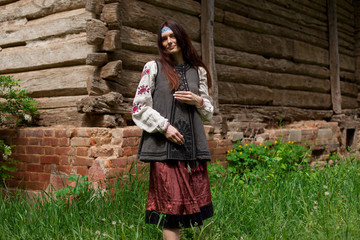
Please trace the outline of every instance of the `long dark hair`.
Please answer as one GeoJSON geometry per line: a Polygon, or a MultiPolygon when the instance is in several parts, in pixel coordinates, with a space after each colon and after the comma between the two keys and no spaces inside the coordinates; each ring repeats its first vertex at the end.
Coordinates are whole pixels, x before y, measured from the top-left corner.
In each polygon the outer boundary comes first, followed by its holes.
{"type": "Polygon", "coordinates": [[[180,84],[180,80],[178,75],[175,70],[175,66],[171,55],[167,53],[165,49],[162,44],[161,31],[165,26],[169,27],[173,32],[177,42],[177,44],[181,49],[184,61],[192,66],[197,68],[202,66],[206,70],[207,74],[207,80],[208,88],[212,88],[212,82],[211,77],[207,68],[197,53],[195,49],[192,44],[191,40],[187,34],[182,26],[176,22],[172,20],[168,20],[161,24],[158,33],[158,46],[160,58],[160,61],[162,65],[168,80],[172,88],[171,90],[176,90],[180,84]]]}

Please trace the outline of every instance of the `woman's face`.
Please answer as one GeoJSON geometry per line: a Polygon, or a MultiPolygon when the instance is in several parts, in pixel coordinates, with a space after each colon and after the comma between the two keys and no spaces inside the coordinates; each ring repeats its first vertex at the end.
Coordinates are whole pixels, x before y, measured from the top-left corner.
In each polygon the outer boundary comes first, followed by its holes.
{"type": "Polygon", "coordinates": [[[165,26],[161,31],[161,34],[162,44],[166,52],[166,53],[171,54],[173,55],[178,53],[181,52],[181,48],[177,45],[177,41],[173,32],[169,27],[165,26]]]}

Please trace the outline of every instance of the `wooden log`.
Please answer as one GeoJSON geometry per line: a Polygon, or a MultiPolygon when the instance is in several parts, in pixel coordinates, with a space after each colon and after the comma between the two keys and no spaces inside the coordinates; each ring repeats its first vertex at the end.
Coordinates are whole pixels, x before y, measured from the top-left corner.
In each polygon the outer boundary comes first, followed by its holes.
{"type": "Polygon", "coordinates": [[[103,43],[106,34],[108,30],[108,29],[102,21],[95,19],[89,19],[88,21],[87,19],[86,25],[87,43],[93,45],[99,45],[103,43]]]}
{"type": "Polygon", "coordinates": [[[219,82],[228,82],[237,83],[254,84],[264,86],[271,88],[302,90],[317,92],[328,93],[330,90],[329,81],[325,79],[319,79],[305,76],[270,72],[253,69],[244,68],[217,64],[216,66],[217,68],[218,78],[219,82]]]}
{"type": "Polygon", "coordinates": [[[173,10],[182,12],[187,14],[196,16],[200,15],[200,3],[192,0],[185,0],[181,1],[175,0],[169,0],[165,1],[159,0],[143,0],[143,1],[154,5],[163,8],[171,9],[173,10]]]}
{"type": "Polygon", "coordinates": [[[86,62],[87,65],[99,66],[103,66],[104,64],[108,62],[108,54],[106,53],[91,53],[87,55],[86,62]]]}
{"type": "Polygon", "coordinates": [[[127,69],[141,72],[145,64],[149,61],[154,60],[158,58],[158,56],[159,55],[136,52],[122,49],[121,51],[117,51],[113,53],[110,54],[109,58],[113,60],[121,59],[122,61],[123,68],[127,69]]]}
{"type": "Polygon", "coordinates": [[[43,18],[30,21],[26,21],[20,22],[18,21],[13,24],[7,24],[0,28],[0,46],[12,46],[39,39],[43,39],[51,37],[77,33],[85,31],[86,25],[86,20],[91,19],[91,13],[87,12],[83,9],[79,9],[71,11],[54,14],[43,18]]]}
{"type": "Polygon", "coordinates": [[[72,107],[77,107],[77,102],[86,97],[88,96],[86,95],[81,95],[79,96],[73,96],[53,97],[46,97],[36,98],[36,100],[38,103],[38,109],[42,110],[47,109],[65,108],[72,107]]]}
{"type": "Polygon", "coordinates": [[[111,30],[107,32],[103,43],[102,49],[105,51],[115,51],[121,49],[121,38],[120,31],[118,30],[111,30]]]}
{"type": "Polygon", "coordinates": [[[95,114],[104,113],[120,113],[124,111],[124,109],[120,106],[123,102],[123,97],[120,93],[116,92],[110,92],[101,96],[90,96],[82,98],[81,100],[77,102],[78,111],[81,113],[97,113],[95,114]]]}
{"type": "Polygon", "coordinates": [[[355,57],[353,56],[348,56],[343,54],[339,54],[339,66],[341,70],[349,71],[354,72],[355,72],[355,57]]]}
{"type": "Polygon", "coordinates": [[[296,63],[292,61],[284,59],[272,58],[266,58],[260,55],[240,51],[236,51],[228,48],[216,47],[215,50],[216,62],[221,64],[230,65],[248,68],[258,69],[273,72],[288,73],[298,75],[304,75],[313,77],[318,78],[329,78],[329,71],[327,67],[323,67],[314,65],[306,64],[296,63]]]}
{"type": "Polygon", "coordinates": [[[18,1],[19,0],[0,0],[0,5],[3,5],[18,1]]]}
{"type": "Polygon", "coordinates": [[[238,104],[261,105],[271,105],[273,100],[273,91],[267,87],[257,85],[243,84],[239,83],[219,82],[219,104],[238,104]]]}
{"type": "Polygon", "coordinates": [[[121,79],[119,83],[121,86],[118,88],[120,89],[119,91],[124,97],[133,98],[135,95],[138,85],[140,81],[141,75],[141,71],[135,71],[124,69],[123,68],[121,79]]]}
{"type": "Polygon", "coordinates": [[[302,33],[297,30],[290,29],[286,27],[259,21],[251,19],[247,17],[242,16],[235,13],[225,11],[224,19],[224,23],[235,27],[248,30],[260,33],[265,33],[276,36],[285,37],[292,39],[297,39],[320,47],[327,48],[328,43],[325,37],[320,38],[315,36],[302,33]]]}
{"type": "Polygon", "coordinates": [[[342,98],[342,100],[341,105],[342,109],[357,109],[359,106],[357,99],[357,98],[348,97],[343,95],[342,98]]]}
{"type": "Polygon", "coordinates": [[[157,45],[157,35],[153,33],[143,30],[141,30],[125,26],[122,26],[121,32],[121,36],[122,48],[125,49],[143,52],[148,53],[152,53],[156,54],[158,52],[157,45]]]}
{"type": "Polygon", "coordinates": [[[20,72],[25,70],[27,71],[52,67],[59,67],[68,65],[85,64],[85,61],[88,54],[94,52],[94,48],[86,43],[86,33],[81,34],[72,36],[68,36],[64,39],[53,39],[46,42],[42,42],[37,46],[35,42],[32,47],[19,47],[12,49],[3,49],[0,55],[0,59],[1,65],[0,74],[20,72]]]}
{"type": "Polygon", "coordinates": [[[356,98],[358,95],[358,89],[357,84],[351,83],[340,81],[340,87],[342,96],[346,96],[356,98]]]}
{"type": "Polygon", "coordinates": [[[68,1],[64,0],[56,1],[48,1],[30,0],[25,1],[17,1],[13,3],[8,5],[0,6],[0,22],[3,22],[21,18],[33,19],[42,17],[56,13],[61,12],[67,11],[75,9],[84,8],[85,4],[84,0],[76,0],[68,1]],[[18,10],[21,9],[21,11],[18,10]]]}
{"type": "Polygon", "coordinates": [[[325,49],[318,47],[299,41],[256,33],[230,27],[219,23],[215,23],[214,34],[215,45],[217,46],[231,48],[236,50],[259,54],[265,56],[289,59],[293,59],[301,63],[307,63],[326,66],[328,65],[328,53],[325,49]]]}
{"type": "Polygon", "coordinates": [[[100,18],[100,19],[106,23],[109,29],[114,30],[120,29],[121,25],[121,7],[119,3],[112,3],[104,5],[100,18]]]}
{"type": "Polygon", "coordinates": [[[341,71],[340,73],[340,77],[341,81],[355,83],[356,81],[356,73],[352,72],[341,71]]]}
{"type": "Polygon", "coordinates": [[[94,75],[95,67],[89,66],[83,66],[78,66],[68,67],[49,69],[37,71],[32,71],[20,73],[10,74],[14,76],[14,79],[21,79],[21,88],[28,90],[32,92],[31,97],[43,97],[76,95],[80,95],[87,94],[87,82],[90,77],[94,75]]]}
{"type": "Polygon", "coordinates": [[[160,8],[148,3],[139,1],[134,1],[120,0],[121,8],[122,24],[133,28],[146,30],[153,33],[157,33],[159,29],[160,24],[168,19],[172,19],[180,23],[185,29],[190,38],[198,42],[200,41],[200,22],[199,18],[181,12],[163,8],[160,8]]]}
{"type": "Polygon", "coordinates": [[[331,93],[332,101],[332,105],[333,111],[337,114],[341,114],[341,102],[340,75],[340,64],[338,46],[337,24],[336,11],[336,4],[335,0],[328,0],[328,12],[329,34],[329,53],[330,73],[331,93]]]}
{"type": "Polygon", "coordinates": [[[214,0],[204,0],[201,5],[201,47],[202,59],[205,65],[208,67],[209,73],[212,79],[212,86],[209,91],[211,96],[213,100],[214,112],[218,112],[219,103],[218,100],[218,83],[215,62],[215,52],[213,31],[214,15],[214,0]]]}
{"type": "Polygon", "coordinates": [[[121,73],[122,69],[122,61],[120,60],[116,60],[118,61],[113,61],[108,63],[103,67],[102,67],[100,75],[101,78],[108,79],[116,81],[118,81],[120,78],[121,73]]]}
{"type": "MultiPolygon", "coordinates": [[[[225,0],[221,1],[215,1],[215,6],[226,11],[232,12],[253,19],[266,23],[268,23],[276,25],[281,26],[310,35],[315,36],[326,41],[327,37],[325,28],[321,31],[314,28],[312,24],[309,26],[300,25],[297,21],[290,21],[287,19],[278,15],[277,13],[271,12],[270,10],[266,10],[262,6],[258,6],[257,8],[250,6],[245,3],[241,2],[236,2],[229,0],[225,0]]],[[[259,5],[259,2],[251,3],[248,4],[254,4],[259,5]]],[[[265,3],[261,4],[265,6],[265,3]]]]}
{"type": "Polygon", "coordinates": [[[106,80],[96,76],[92,76],[94,77],[90,77],[88,82],[87,87],[88,95],[93,96],[99,96],[114,91],[118,91],[122,90],[119,88],[121,87],[117,82],[106,80]]]}
{"type": "Polygon", "coordinates": [[[273,95],[272,93],[273,101],[273,105],[282,106],[295,107],[311,109],[320,109],[327,110],[331,109],[331,98],[330,94],[323,93],[319,93],[300,91],[287,90],[273,89],[273,95]]]}
{"type": "Polygon", "coordinates": [[[100,15],[102,11],[103,7],[105,3],[105,1],[103,0],[86,0],[85,9],[90,12],[97,14],[95,15],[100,15]]]}
{"type": "Polygon", "coordinates": [[[58,125],[64,126],[62,125],[71,126],[75,126],[77,127],[84,126],[83,122],[84,114],[82,114],[78,112],[76,107],[63,107],[65,108],[43,109],[38,110],[39,114],[39,119],[36,123],[40,126],[60,126],[58,125]]]}

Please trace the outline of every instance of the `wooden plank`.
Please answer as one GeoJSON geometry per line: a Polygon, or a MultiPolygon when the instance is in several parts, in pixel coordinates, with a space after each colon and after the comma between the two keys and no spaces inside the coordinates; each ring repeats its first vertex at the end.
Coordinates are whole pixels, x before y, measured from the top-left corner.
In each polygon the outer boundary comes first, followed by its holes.
{"type": "Polygon", "coordinates": [[[158,7],[170,9],[192,15],[197,16],[200,14],[200,3],[196,1],[192,0],[184,0],[180,1],[176,0],[169,0],[165,1],[161,0],[142,0],[145,2],[150,3],[158,7]]]}
{"type": "Polygon", "coordinates": [[[57,67],[71,65],[76,65],[85,64],[86,58],[89,53],[94,53],[94,48],[86,43],[86,33],[82,33],[74,36],[68,36],[63,39],[54,39],[47,41],[35,42],[25,47],[19,47],[11,49],[3,49],[0,55],[1,68],[0,69],[0,74],[20,72],[25,70],[27,71],[52,67],[57,67]]]}
{"type": "Polygon", "coordinates": [[[340,87],[342,96],[346,96],[350,97],[357,98],[358,94],[358,89],[357,84],[345,82],[341,81],[340,83],[340,87]]]}
{"type": "Polygon", "coordinates": [[[141,77],[141,72],[124,69],[123,69],[119,88],[119,92],[125,97],[129,97],[130,98],[134,97],[141,77]]]}
{"type": "Polygon", "coordinates": [[[18,1],[19,0],[0,0],[0,5],[3,5],[11,3],[18,1]]]}
{"type": "Polygon", "coordinates": [[[159,29],[160,24],[165,21],[169,19],[175,20],[180,23],[184,28],[191,39],[195,41],[200,41],[200,21],[198,17],[192,16],[181,12],[168,9],[164,8],[160,8],[148,3],[139,1],[132,1],[122,0],[120,3],[121,7],[120,9],[122,20],[123,25],[138,29],[146,30],[153,33],[157,33],[159,29]]]}
{"type": "Polygon", "coordinates": [[[213,100],[214,112],[218,112],[219,103],[218,100],[218,85],[216,68],[215,63],[215,52],[213,31],[214,15],[214,0],[203,0],[201,4],[201,47],[202,59],[204,63],[208,68],[210,72],[210,76],[212,77],[212,86],[210,89],[210,94],[213,100]]]}
{"type": "Polygon", "coordinates": [[[30,0],[25,1],[17,1],[13,3],[6,5],[0,6],[0,22],[3,22],[21,18],[33,19],[42,17],[53,14],[59,12],[67,11],[75,9],[84,8],[85,6],[85,0],[60,1],[56,1],[52,0],[48,1],[30,0]]]}
{"type": "Polygon", "coordinates": [[[288,73],[296,75],[303,75],[317,78],[328,79],[329,77],[329,71],[327,67],[320,66],[308,64],[296,63],[290,60],[275,58],[266,58],[261,55],[254,54],[240,51],[233,50],[228,48],[216,47],[215,50],[216,62],[220,64],[230,65],[235,66],[269,71],[271,72],[288,73]]]}
{"type": "Polygon", "coordinates": [[[154,60],[158,58],[158,55],[152,54],[143,53],[126,50],[122,50],[114,53],[110,54],[110,59],[120,59],[122,60],[123,68],[131,70],[139,71],[141,72],[145,64],[149,61],[154,60]]]}
{"type": "Polygon", "coordinates": [[[73,96],[53,97],[46,97],[36,98],[36,100],[38,103],[38,109],[44,110],[45,109],[51,109],[62,108],[75,107],[77,106],[77,102],[82,99],[88,96],[86,95],[80,95],[78,96],[73,96]]]}
{"type": "Polygon", "coordinates": [[[217,68],[218,78],[219,82],[230,82],[248,84],[252,84],[269,87],[270,88],[289,89],[309,91],[313,92],[317,92],[328,93],[330,90],[329,80],[325,79],[319,79],[306,76],[287,74],[264,71],[256,69],[243,68],[234,66],[230,66],[217,64],[217,68]]]}
{"type": "Polygon", "coordinates": [[[0,46],[5,47],[3,46],[13,45],[39,39],[44,39],[49,37],[53,37],[61,35],[72,34],[81,32],[85,32],[86,20],[91,19],[91,13],[87,12],[83,9],[80,9],[71,11],[55,14],[39,19],[34,20],[26,22],[20,25],[19,23],[6,25],[0,28],[0,46]]]}
{"type": "Polygon", "coordinates": [[[82,114],[78,112],[76,107],[63,107],[65,108],[45,109],[41,109],[37,112],[39,112],[39,119],[37,123],[38,125],[43,126],[49,126],[70,125],[79,127],[81,126],[85,126],[84,121],[85,114],[82,114]]]}
{"type": "Polygon", "coordinates": [[[311,109],[331,109],[331,98],[330,94],[322,93],[307,92],[303,91],[285,90],[273,89],[273,105],[282,106],[295,107],[311,109]]]}
{"type": "Polygon", "coordinates": [[[336,0],[328,0],[328,7],[329,41],[329,54],[330,72],[331,94],[331,99],[333,111],[337,114],[341,114],[341,100],[340,77],[340,65],[338,45],[337,25],[336,8],[336,0]]]}
{"type": "Polygon", "coordinates": [[[87,81],[94,75],[95,67],[83,65],[84,66],[78,66],[58,68],[49,69],[37,71],[32,71],[20,73],[12,74],[15,79],[21,79],[21,87],[28,90],[32,92],[31,96],[36,97],[65,96],[72,95],[78,95],[87,94],[87,81]]]}
{"type": "Polygon", "coordinates": [[[121,38],[122,48],[125,49],[147,53],[154,53],[154,54],[158,53],[157,44],[157,35],[148,31],[137,29],[130,27],[126,26],[122,26],[121,33],[121,38]]]}

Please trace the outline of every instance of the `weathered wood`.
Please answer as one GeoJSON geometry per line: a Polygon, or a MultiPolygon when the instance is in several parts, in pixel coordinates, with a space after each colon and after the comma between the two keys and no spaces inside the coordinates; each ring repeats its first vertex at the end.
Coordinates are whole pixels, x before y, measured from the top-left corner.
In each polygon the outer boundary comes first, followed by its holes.
{"type": "Polygon", "coordinates": [[[87,85],[88,95],[93,96],[99,96],[114,91],[120,91],[120,87],[122,87],[116,82],[111,81],[100,78],[101,77],[93,76],[95,77],[90,77],[87,85]]]}
{"type": "Polygon", "coordinates": [[[102,21],[106,22],[107,25],[109,29],[114,30],[120,29],[121,25],[121,7],[119,3],[112,3],[104,5],[100,18],[102,21]]]}
{"type": "Polygon", "coordinates": [[[359,105],[357,101],[357,98],[348,97],[346,96],[342,96],[342,100],[341,105],[342,109],[356,109],[360,106],[359,105]]]}
{"type": "Polygon", "coordinates": [[[279,16],[277,13],[273,13],[264,9],[263,7],[264,3],[258,4],[261,2],[256,1],[252,4],[258,5],[258,8],[251,7],[244,3],[235,2],[230,0],[223,0],[221,1],[215,1],[215,6],[226,11],[232,12],[249,18],[258,20],[262,22],[276,25],[281,26],[310,35],[318,37],[325,40],[327,39],[326,30],[320,31],[312,26],[314,25],[308,26],[304,26],[295,21],[289,21],[289,20],[279,16]]]}
{"type": "Polygon", "coordinates": [[[86,0],[85,9],[90,12],[97,14],[95,15],[100,15],[102,11],[103,7],[105,3],[105,1],[103,0],[86,0]]]}
{"type": "Polygon", "coordinates": [[[329,78],[329,71],[327,67],[323,67],[314,65],[298,63],[288,60],[284,59],[272,58],[266,58],[260,55],[240,51],[236,51],[228,48],[216,47],[215,50],[216,62],[221,64],[237,66],[242,67],[255,69],[264,70],[272,72],[289,73],[297,75],[304,75],[313,77],[318,78],[329,78]]]}
{"type": "Polygon", "coordinates": [[[351,83],[340,81],[340,84],[341,94],[347,96],[355,98],[357,98],[359,90],[358,92],[358,89],[357,84],[351,83]]]}
{"type": "Polygon", "coordinates": [[[278,73],[271,72],[254,69],[244,68],[232,66],[217,64],[218,80],[222,82],[233,82],[249,84],[254,84],[262,86],[266,86],[270,88],[291,89],[298,90],[302,90],[316,92],[328,93],[330,91],[329,80],[325,79],[319,79],[307,76],[278,73]]]}
{"type": "Polygon", "coordinates": [[[123,97],[120,93],[116,92],[110,92],[101,96],[91,96],[85,97],[79,101],[77,103],[78,111],[81,113],[97,113],[95,114],[104,113],[121,113],[125,111],[127,109],[125,109],[121,106],[123,102],[123,97]]]}
{"type": "Polygon", "coordinates": [[[72,66],[74,67],[69,67],[49,69],[37,71],[32,71],[20,73],[10,74],[14,76],[14,79],[21,79],[21,88],[28,90],[32,92],[31,97],[43,97],[71,95],[76,95],[87,94],[87,82],[90,77],[94,74],[95,67],[89,66],[72,66]]]}
{"type": "Polygon", "coordinates": [[[108,79],[112,80],[117,81],[120,79],[122,68],[122,61],[120,60],[116,60],[118,61],[113,61],[108,63],[103,67],[102,67],[100,75],[101,78],[108,79]]]}
{"type": "Polygon", "coordinates": [[[143,0],[143,1],[154,5],[163,8],[171,9],[177,11],[192,15],[197,16],[200,14],[200,3],[196,1],[190,0],[184,0],[180,1],[176,0],[169,0],[165,1],[161,0],[143,0]]]}
{"type": "Polygon", "coordinates": [[[246,31],[247,30],[236,29],[219,23],[215,23],[214,32],[214,38],[216,46],[231,48],[236,50],[259,54],[264,56],[291,59],[301,63],[312,63],[319,65],[328,66],[328,53],[325,49],[302,42],[284,38],[246,31]]]}
{"type": "Polygon", "coordinates": [[[133,28],[125,26],[122,26],[121,32],[121,36],[122,48],[125,49],[143,52],[148,53],[155,53],[155,55],[158,51],[157,46],[157,35],[153,33],[144,30],[140,30],[133,28]]]}
{"type": "Polygon", "coordinates": [[[300,91],[287,90],[273,89],[273,105],[295,107],[311,109],[324,109],[328,110],[331,109],[331,98],[330,94],[310,92],[300,91]]]}
{"type": "Polygon", "coordinates": [[[3,5],[18,1],[19,0],[0,0],[0,5],[3,5]]]}
{"type": "Polygon", "coordinates": [[[158,55],[152,54],[143,53],[126,50],[122,49],[121,51],[117,51],[113,53],[110,54],[109,58],[113,60],[121,59],[122,61],[123,68],[131,70],[139,71],[141,72],[145,64],[149,61],[154,60],[158,58],[158,55]]]}
{"type": "Polygon", "coordinates": [[[212,86],[210,89],[210,94],[213,100],[213,104],[215,112],[218,112],[219,103],[218,100],[218,85],[216,69],[215,62],[215,52],[213,31],[214,15],[214,0],[203,0],[201,7],[201,47],[202,59],[204,63],[208,68],[210,75],[212,79],[212,86]]]}
{"type": "Polygon", "coordinates": [[[355,22],[355,49],[354,54],[356,66],[355,70],[355,74],[356,82],[359,83],[360,83],[360,1],[354,1],[355,22]]]}
{"type": "Polygon", "coordinates": [[[343,54],[339,54],[339,66],[341,70],[349,71],[354,72],[355,72],[355,58],[352,56],[348,56],[343,54]]]}
{"type": "Polygon", "coordinates": [[[93,45],[99,45],[103,43],[105,36],[108,30],[104,22],[101,21],[96,19],[88,19],[86,23],[86,27],[87,43],[93,45]]]}
{"type": "Polygon", "coordinates": [[[121,10],[122,24],[133,28],[142,29],[157,34],[160,24],[168,19],[172,19],[180,23],[184,28],[191,39],[200,42],[200,22],[199,18],[180,12],[164,8],[160,8],[148,3],[139,1],[134,1],[120,0],[121,10]]]}
{"type": "Polygon", "coordinates": [[[222,82],[218,82],[219,90],[219,103],[222,104],[230,104],[228,103],[234,104],[234,103],[238,104],[261,105],[271,105],[273,97],[273,91],[267,87],[255,85],[236,83],[222,82]]]}
{"type": "Polygon", "coordinates": [[[340,77],[340,64],[338,46],[337,24],[336,11],[336,0],[328,0],[328,13],[329,35],[329,53],[330,73],[331,93],[332,101],[332,105],[333,111],[337,114],[341,114],[341,100],[340,77]]]}
{"type": "Polygon", "coordinates": [[[56,67],[80,64],[85,64],[85,61],[88,54],[94,52],[93,47],[87,44],[86,43],[86,33],[72,36],[68,36],[64,39],[54,39],[47,41],[43,41],[37,46],[35,42],[31,47],[19,47],[12,49],[3,49],[0,55],[1,68],[0,69],[0,74],[20,72],[25,70],[28,71],[38,69],[42,69],[50,67],[56,67]]]}
{"type": "Polygon", "coordinates": [[[111,30],[107,32],[103,43],[102,49],[106,51],[115,51],[121,49],[121,38],[120,31],[118,30],[111,30]]]}
{"type": "Polygon", "coordinates": [[[86,62],[87,65],[99,66],[103,66],[104,64],[108,62],[108,54],[106,53],[91,53],[87,55],[86,62]]]}
{"type": "Polygon", "coordinates": [[[0,22],[8,21],[16,19],[21,18],[33,19],[42,17],[56,13],[85,7],[85,3],[84,0],[74,0],[70,1],[64,0],[50,1],[29,0],[25,1],[18,1],[8,5],[0,6],[0,22]],[[18,10],[21,9],[21,11],[18,10]]]}
{"type": "Polygon", "coordinates": [[[30,41],[34,40],[63,35],[77,33],[85,31],[86,24],[86,20],[91,18],[91,13],[87,12],[83,9],[76,10],[60,13],[54,14],[43,18],[21,23],[17,22],[14,24],[10,24],[0,27],[0,46],[4,46],[20,44],[30,41]]]}
{"type": "Polygon", "coordinates": [[[134,97],[141,77],[141,71],[135,71],[124,69],[123,68],[121,79],[119,83],[121,85],[120,88],[119,92],[125,97],[132,98],[134,97]]]}
{"type": "Polygon", "coordinates": [[[36,98],[36,100],[38,103],[38,109],[42,109],[40,110],[47,109],[65,108],[72,107],[77,107],[77,102],[86,97],[88,96],[86,95],[82,95],[78,96],[73,96],[53,97],[46,97],[36,98]]]}
{"type": "Polygon", "coordinates": [[[63,107],[65,108],[45,109],[41,109],[37,112],[39,112],[39,119],[37,123],[38,125],[43,126],[56,126],[60,125],[83,126],[83,122],[84,114],[79,114],[76,107],[63,107]]]}

